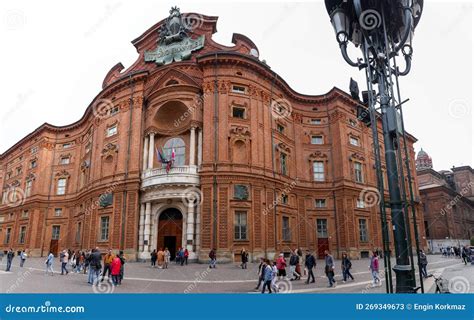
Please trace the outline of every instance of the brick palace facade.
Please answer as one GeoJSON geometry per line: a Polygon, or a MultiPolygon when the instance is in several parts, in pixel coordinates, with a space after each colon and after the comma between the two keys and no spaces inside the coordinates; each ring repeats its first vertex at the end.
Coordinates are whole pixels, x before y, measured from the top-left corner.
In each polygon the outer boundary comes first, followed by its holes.
{"type": "MultiPolygon", "coordinates": [[[[45,256],[49,250],[100,248],[122,249],[131,259],[147,259],[153,249],[168,246],[172,252],[182,245],[189,249],[191,259],[207,260],[209,250],[214,246],[221,261],[237,260],[241,249],[245,246],[253,259],[300,247],[311,249],[320,256],[328,248],[338,257],[344,250],[355,258],[367,256],[370,250],[382,247],[380,217],[374,190],[376,183],[371,130],[357,120],[356,109],[363,103],[336,87],[321,95],[304,95],[295,91],[259,57],[257,46],[243,34],[233,34],[231,48],[214,42],[212,36],[216,31],[217,17],[181,13],[173,8],[168,18],[157,23],[132,42],[139,54],[135,63],[126,70],[119,62],[106,74],[101,90],[86,109],[82,118],[73,124],[60,127],[45,123],[0,155],[0,185],[2,197],[0,208],[0,245],[2,250],[12,247],[16,250],[27,248],[33,256],[45,256]],[[171,160],[172,152],[175,158],[170,169],[161,160],[171,160]]],[[[416,178],[413,144],[417,139],[408,135],[412,176],[416,178]]],[[[422,217],[416,222],[424,235],[422,217]]],[[[412,181],[418,198],[417,179],[412,181]]]]}

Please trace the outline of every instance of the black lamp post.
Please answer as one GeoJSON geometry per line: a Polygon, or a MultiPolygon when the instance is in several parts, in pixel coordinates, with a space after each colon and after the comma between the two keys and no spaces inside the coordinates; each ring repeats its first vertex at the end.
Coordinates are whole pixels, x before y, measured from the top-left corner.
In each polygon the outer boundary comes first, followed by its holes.
{"type": "Polygon", "coordinates": [[[371,124],[373,136],[378,188],[381,200],[380,206],[384,249],[385,275],[387,282],[387,292],[392,292],[391,275],[388,240],[389,236],[385,208],[389,207],[391,212],[396,260],[396,264],[393,268],[396,275],[396,293],[412,293],[416,285],[410,230],[409,210],[411,206],[417,250],[419,255],[418,233],[417,228],[411,176],[403,120],[402,105],[398,83],[398,77],[407,75],[411,69],[412,43],[414,30],[420,19],[423,7],[423,0],[325,0],[325,4],[333,25],[343,58],[350,65],[366,72],[368,91],[368,110],[359,111],[359,117],[371,124]],[[383,139],[388,182],[389,202],[384,199],[384,192],[377,127],[377,117],[381,117],[383,130],[383,139]],[[347,49],[349,41],[362,50],[362,57],[355,61],[350,58],[347,49]],[[402,54],[405,61],[405,67],[402,71],[397,67],[396,58],[402,54]],[[403,164],[405,164],[407,181],[403,172],[403,164]],[[409,190],[410,201],[407,201],[407,185],[409,190]],[[404,157],[400,150],[404,148],[404,157]],[[377,91],[372,87],[377,84],[377,91]]]}

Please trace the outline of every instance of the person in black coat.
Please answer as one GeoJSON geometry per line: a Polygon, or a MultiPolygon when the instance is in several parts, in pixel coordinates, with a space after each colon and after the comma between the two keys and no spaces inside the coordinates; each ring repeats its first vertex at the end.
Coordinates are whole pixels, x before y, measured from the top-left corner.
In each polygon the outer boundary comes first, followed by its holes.
{"type": "Polygon", "coordinates": [[[309,250],[307,250],[305,258],[305,267],[307,268],[308,272],[308,277],[306,283],[307,284],[309,284],[310,280],[311,277],[312,279],[311,283],[315,283],[315,277],[313,271],[313,269],[316,265],[316,260],[309,250]]]}
{"type": "Polygon", "coordinates": [[[101,263],[102,259],[101,253],[99,249],[100,248],[95,248],[92,252],[90,256],[90,272],[92,272],[92,284],[98,285],[99,281],[98,281],[102,267],[101,263]]]}
{"type": "Polygon", "coordinates": [[[354,278],[350,272],[350,270],[352,266],[352,264],[346,253],[344,252],[342,255],[341,267],[343,275],[343,282],[346,282],[349,276],[353,281],[354,279],[354,278]]]}

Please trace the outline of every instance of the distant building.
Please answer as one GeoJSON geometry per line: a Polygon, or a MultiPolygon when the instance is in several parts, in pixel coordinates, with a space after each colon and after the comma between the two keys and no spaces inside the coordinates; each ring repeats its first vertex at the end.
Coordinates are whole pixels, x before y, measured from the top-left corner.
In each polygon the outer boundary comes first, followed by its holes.
{"type": "Polygon", "coordinates": [[[457,246],[469,243],[470,238],[474,236],[474,170],[469,166],[454,167],[450,170],[434,171],[431,157],[422,149],[417,155],[416,164],[420,195],[423,206],[424,218],[424,227],[430,250],[435,252],[439,252],[441,247],[452,246],[457,246]]]}

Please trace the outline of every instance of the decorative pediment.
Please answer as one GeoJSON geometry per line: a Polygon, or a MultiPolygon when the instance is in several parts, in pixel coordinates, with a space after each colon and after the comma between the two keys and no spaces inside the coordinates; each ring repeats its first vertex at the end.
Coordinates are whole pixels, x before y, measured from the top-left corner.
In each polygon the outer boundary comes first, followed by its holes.
{"type": "Polygon", "coordinates": [[[117,145],[112,143],[109,143],[105,145],[102,151],[102,156],[105,157],[110,156],[108,155],[113,155],[118,152],[118,147],[117,145]]]}
{"type": "Polygon", "coordinates": [[[355,152],[350,155],[349,160],[358,160],[363,161],[365,160],[364,156],[359,153],[355,152]]]}
{"type": "Polygon", "coordinates": [[[62,170],[62,171],[57,172],[55,176],[58,177],[69,177],[70,175],[66,170],[62,170]]]}
{"type": "Polygon", "coordinates": [[[328,157],[327,154],[320,151],[316,151],[312,153],[309,156],[310,161],[312,161],[316,159],[322,159],[327,160],[328,157]]]}
{"type": "Polygon", "coordinates": [[[275,146],[276,150],[282,152],[289,153],[291,152],[291,148],[284,143],[282,142],[280,143],[279,143],[275,146]]]}
{"type": "Polygon", "coordinates": [[[202,87],[199,83],[187,74],[176,68],[170,68],[163,73],[156,79],[151,87],[146,92],[147,97],[151,93],[160,89],[168,86],[179,85],[186,85],[196,87],[202,87]]]}
{"type": "Polygon", "coordinates": [[[13,181],[10,185],[10,187],[16,187],[20,186],[20,182],[17,180],[13,181]]]}
{"type": "Polygon", "coordinates": [[[251,133],[248,127],[242,126],[232,126],[230,130],[230,135],[233,136],[240,136],[244,137],[245,136],[249,137],[251,134],[251,133]]]}

